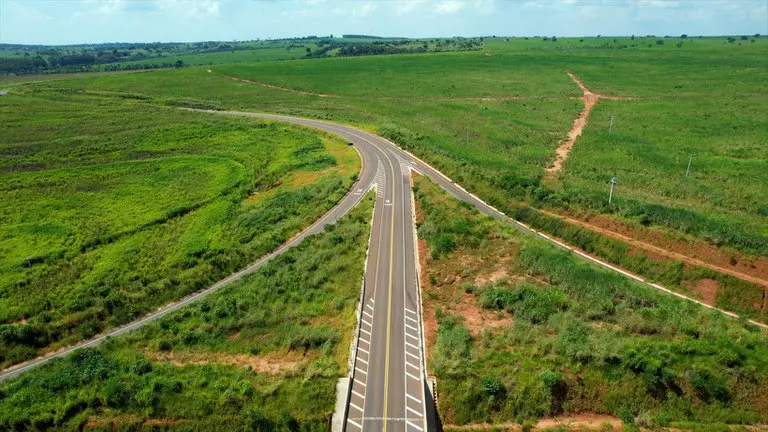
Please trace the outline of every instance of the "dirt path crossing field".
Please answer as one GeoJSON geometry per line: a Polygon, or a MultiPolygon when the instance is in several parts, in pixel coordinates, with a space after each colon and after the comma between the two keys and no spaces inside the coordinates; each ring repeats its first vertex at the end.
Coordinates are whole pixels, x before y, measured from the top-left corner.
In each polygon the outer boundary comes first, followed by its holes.
{"type": "Polygon", "coordinates": [[[589,116],[593,108],[599,99],[618,100],[630,100],[631,98],[603,95],[595,93],[585,86],[583,82],[570,71],[567,71],[568,76],[582,89],[583,94],[581,98],[584,102],[584,109],[574,121],[573,125],[569,131],[567,139],[561,142],[556,152],[556,157],[552,167],[547,168],[546,173],[547,177],[553,178],[557,173],[561,171],[573,148],[578,137],[582,135],[583,130],[587,125],[589,116]]]}

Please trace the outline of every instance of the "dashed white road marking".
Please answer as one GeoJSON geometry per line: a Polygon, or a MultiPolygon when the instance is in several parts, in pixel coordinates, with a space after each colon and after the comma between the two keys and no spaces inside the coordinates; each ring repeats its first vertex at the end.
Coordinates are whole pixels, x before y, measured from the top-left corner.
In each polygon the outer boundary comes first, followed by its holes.
{"type": "Polygon", "coordinates": [[[361,368],[355,367],[355,371],[356,369],[357,371],[366,375],[367,375],[367,372],[360,369],[361,368]]]}
{"type": "Polygon", "coordinates": [[[358,361],[359,361],[367,365],[368,363],[368,361],[364,360],[363,359],[358,357],[357,360],[358,361]]]}
{"type": "Polygon", "coordinates": [[[350,400],[349,405],[352,407],[360,411],[361,412],[363,412],[363,409],[358,406],[352,402],[350,400]]]}
{"type": "Polygon", "coordinates": [[[356,426],[362,430],[362,425],[356,422],[349,418],[348,417],[347,421],[352,424],[356,426]]]}
{"type": "Polygon", "coordinates": [[[363,382],[356,379],[354,379],[354,382],[363,386],[364,387],[366,387],[366,384],[363,382]]]}
{"type": "Polygon", "coordinates": [[[407,410],[416,414],[417,415],[421,415],[421,413],[420,412],[415,410],[408,406],[406,406],[407,410]]]}
{"type": "Polygon", "coordinates": [[[416,336],[414,336],[408,333],[405,334],[407,335],[405,336],[410,337],[417,340],[420,339],[416,336]]]}
{"type": "Polygon", "coordinates": [[[360,328],[360,331],[365,333],[370,336],[371,334],[370,332],[364,329],[360,328]]]}
{"type": "Polygon", "coordinates": [[[358,350],[361,351],[366,354],[370,354],[369,353],[366,349],[364,349],[358,346],[358,350]]]}
{"type": "Polygon", "coordinates": [[[418,330],[417,328],[410,325],[406,323],[405,322],[405,326],[410,329],[415,331],[419,331],[418,330]]]}
{"type": "Polygon", "coordinates": [[[423,428],[414,423],[410,422],[411,421],[406,420],[406,425],[416,428],[419,431],[423,431],[423,428]]]}
{"type": "Polygon", "coordinates": [[[419,399],[409,394],[406,394],[407,397],[411,399],[420,404],[423,402],[419,399]]]}
{"type": "Polygon", "coordinates": [[[412,374],[406,371],[406,375],[414,379],[418,380],[420,379],[419,377],[412,374]]]}
{"type": "Polygon", "coordinates": [[[419,349],[419,347],[410,343],[409,343],[406,339],[405,344],[413,348],[418,349],[419,349]]]}
{"type": "Polygon", "coordinates": [[[416,360],[420,359],[420,357],[416,355],[411,353],[406,350],[406,354],[412,357],[418,359],[416,360]]]}
{"type": "Polygon", "coordinates": [[[407,315],[405,315],[405,318],[417,323],[418,321],[415,319],[407,315]]]}
{"type": "Polygon", "coordinates": [[[365,396],[362,394],[353,389],[352,388],[351,392],[364,400],[365,400],[365,396]]]}

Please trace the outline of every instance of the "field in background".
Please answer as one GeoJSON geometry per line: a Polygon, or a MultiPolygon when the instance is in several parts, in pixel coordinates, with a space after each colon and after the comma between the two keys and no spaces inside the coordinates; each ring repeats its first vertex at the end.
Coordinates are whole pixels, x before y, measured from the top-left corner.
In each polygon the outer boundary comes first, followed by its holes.
{"type": "Polygon", "coordinates": [[[143,430],[161,427],[165,430],[326,430],[333,412],[337,379],[346,373],[369,231],[373,199],[372,193],[344,219],[277,258],[258,272],[220,290],[200,302],[182,309],[133,333],[113,338],[98,348],[80,350],[64,359],[58,359],[0,386],[0,428],[72,430],[83,424],[87,430],[100,427],[143,430]]]}
{"type": "Polygon", "coordinates": [[[768,157],[759,132],[767,128],[766,83],[768,39],[764,37],[742,39],[638,37],[628,38],[543,39],[499,38],[484,40],[484,52],[448,53],[235,64],[141,74],[58,80],[47,85],[63,89],[117,90],[193,106],[268,111],[341,121],[372,129],[420,155],[484,199],[508,212],[522,201],[548,209],[609,214],[632,227],[659,227],[685,241],[697,239],[728,248],[737,256],[766,256],[768,245],[768,204],[760,189],[768,180],[764,171],[757,168],[768,157]],[[627,99],[599,101],[560,176],[553,181],[543,183],[545,169],[553,163],[556,148],[583,107],[578,86],[565,74],[570,70],[595,92],[627,99]],[[620,178],[615,205],[607,206],[607,181],[614,175],[620,178]],[[683,177],[690,153],[694,154],[692,175],[683,177]],[[607,132],[609,115],[615,115],[614,133],[607,132]]]}
{"type": "Polygon", "coordinates": [[[610,415],[626,426],[687,428],[700,428],[716,424],[762,424],[768,420],[768,408],[763,390],[768,383],[768,339],[760,329],[584,263],[572,254],[520,233],[509,225],[481,215],[472,208],[453,199],[424,177],[415,178],[424,321],[427,343],[429,372],[437,377],[438,409],[445,430],[467,425],[516,423],[529,426],[546,417],[591,414],[610,415]]]}
{"type": "Polygon", "coordinates": [[[378,55],[479,50],[482,46],[482,38],[465,38],[459,37],[422,39],[388,38],[360,35],[344,35],[340,37],[328,36],[322,37],[312,36],[290,39],[219,42],[212,41],[187,43],[112,43],[56,46],[0,44],[0,75],[65,73],[176,68],[192,65],[208,65],[228,63],[270,61],[325,57],[378,55]]]}
{"type": "Polygon", "coordinates": [[[43,352],[97,334],[103,329],[126,323],[167,302],[203,288],[270,251],[328,210],[346,191],[358,173],[360,161],[356,152],[340,139],[281,124],[252,120],[218,117],[147,104],[141,97],[126,97],[112,93],[88,93],[23,89],[0,99],[0,115],[3,119],[0,191],[0,239],[0,364],[5,366],[27,360],[43,352]]]}

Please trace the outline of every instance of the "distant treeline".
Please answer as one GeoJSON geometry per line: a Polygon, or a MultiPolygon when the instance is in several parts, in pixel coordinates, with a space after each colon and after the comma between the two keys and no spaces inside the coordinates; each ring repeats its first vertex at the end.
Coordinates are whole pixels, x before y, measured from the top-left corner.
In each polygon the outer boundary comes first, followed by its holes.
{"type": "MultiPolygon", "coordinates": [[[[431,51],[462,51],[482,48],[482,40],[455,38],[457,39],[433,40],[411,40],[407,39],[395,40],[378,40],[371,42],[350,42],[334,40],[321,40],[317,42],[317,49],[313,52],[308,52],[307,57],[326,57],[334,51],[336,56],[356,56],[425,53],[431,51]],[[430,41],[433,45],[430,49],[430,41]]],[[[347,37],[364,37],[359,35],[343,35],[347,37]]]]}
{"type": "Polygon", "coordinates": [[[377,36],[368,35],[356,34],[344,34],[343,33],[342,38],[354,38],[375,39],[385,39],[385,38],[377,36]]]}
{"type": "MultiPolygon", "coordinates": [[[[40,56],[29,58],[0,58],[0,74],[40,74],[47,73],[92,72],[97,62],[95,57],[87,54],[80,55],[64,56],[57,58],[51,58],[48,62],[40,56]]],[[[183,67],[184,63],[181,59],[174,62],[164,62],[139,64],[135,63],[124,64],[118,63],[109,63],[99,70],[110,71],[154,69],[176,67],[183,67]]]]}

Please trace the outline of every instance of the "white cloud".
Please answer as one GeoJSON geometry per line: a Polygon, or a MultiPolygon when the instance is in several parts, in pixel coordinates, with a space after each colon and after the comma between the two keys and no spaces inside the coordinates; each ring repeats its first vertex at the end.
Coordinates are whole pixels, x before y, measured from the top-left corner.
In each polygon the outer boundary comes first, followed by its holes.
{"type": "Polygon", "coordinates": [[[483,14],[488,14],[492,13],[495,9],[496,4],[496,0],[474,0],[472,5],[474,9],[483,14]]]}
{"type": "Polygon", "coordinates": [[[367,2],[352,9],[352,15],[360,17],[368,15],[375,10],[377,6],[371,2],[367,2]]]}
{"type": "MultiPolygon", "coordinates": [[[[155,3],[159,9],[163,10],[172,14],[178,14],[179,16],[194,17],[215,17],[220,15],[221,11],[221,0],[155,0],[155,3]]],[[[143,0],[134,0],[132,1],[145,3],[143,0]]]]}
{"type": "MultiPolygon", "coordinates": [[[[51,20],[52,18],[36,9],[14,1],[9,1],[3,5],[6,9],[3,12],[8,15],[22,21],[27,21],[38,22],[51,20]]],[[[4,14],[0,13],[0,17],[4,14]]],[[[4,0],[0,0],[1,3],[4,0]]]]}
{"type": "Polygon", "coordinates": [[[637,0],[639,6],[644,6],[658,8],[673,8],[679,6],[679,1],[673,0],[637,0]]]}
{"type": "Polygon", "coordinates": [[[435,6],[434,12],[438,14],[452,14],[457,12],[461,10],[465,7],[465,2],[462,0],[443,0],[435,6]]]}
{"type": "Polygon", "coordinates": [[[404,15],[409,14],[413,12],[422,8],[426,4],[426,0],[399,0],[394,3],[394,9],[396,14],[400,15],[404,15]]]}

